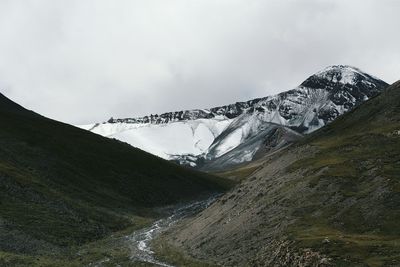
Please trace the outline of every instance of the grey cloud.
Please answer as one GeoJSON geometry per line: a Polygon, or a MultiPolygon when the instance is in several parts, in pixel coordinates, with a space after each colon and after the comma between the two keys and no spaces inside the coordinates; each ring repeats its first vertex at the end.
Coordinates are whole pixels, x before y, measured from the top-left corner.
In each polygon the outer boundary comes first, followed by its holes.
{"type": "Polygon", "coordinates": [[[127,117],[190,108],[204,108],[267,95],[294,87],[309,75],[330,64],[347,64],[356,66],[389,82],[399,79],[400,61],[400,38],[398,34],[400,1],[392,0],[318,0],[288,1],[244,0],[148,0],[144,1],[122,0],[117,1],[101,0],[2,0],[0,6],[0,90],[18,102],[47,116],[71,123],[79,124],[105,120],[109,117],[127,117]]]}

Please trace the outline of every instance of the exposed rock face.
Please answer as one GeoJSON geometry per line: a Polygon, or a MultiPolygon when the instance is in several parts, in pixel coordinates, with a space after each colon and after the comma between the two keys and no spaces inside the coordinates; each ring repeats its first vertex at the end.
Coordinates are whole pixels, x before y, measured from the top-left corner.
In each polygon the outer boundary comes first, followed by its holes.
{"type": "Polygon", "coordinates": [[[247,112],[254,113],[264,113],[269,117],[271,122],[281,123],[285,125],[299,127],[304,132],[333,120],[338,116],[349,110],[357,105],[381,92],[388,84],[379,79],[362,72],[358,69],[350,66],[339,65],[329,67],[311,76],[307,79],[297,88],[276,95],[263,98],[259,98],[244,102],[238,102],[234,104],[207,109],[198,109],[164,113],[160,115],[156,114],[137,118],[113,119],[108,120],[108,123],[141,123],[160,124],[183,121],[214,118],[218,116],[222,116],[228,119],[233,119],[247,112]],[[306,118],[305,119],[305,115],[310,115],[306,118]]]}
{"type": "Polygon", "coordinates": [[[269,140],[261,140],[263,131],[272,124],[289,128],[300,134],[310,133],[333,121],[339,116],[349,111],[358,105],[380,93],[388,84],[353,67],[340,65],[329,67],[311,76],[296,88],[276,95],[209,109],[199,109],[165,113],[160,115],[153,115],[137,118],[111,119],[106,123],[90,125],[82,127],[97,133],[125,141],[144,150],[169,160],[173,160],[181,164],[206,169],[210,166],[218,166],[214,161],[223,156],[225,164],[221,167],[230,166],[253,160],[254,156],[263,148],[262,143],[269,140]],[[249,143],[248,149],[242,144],[249,143]],[[257,139],[261,142],[248,142],[257,139]]]}

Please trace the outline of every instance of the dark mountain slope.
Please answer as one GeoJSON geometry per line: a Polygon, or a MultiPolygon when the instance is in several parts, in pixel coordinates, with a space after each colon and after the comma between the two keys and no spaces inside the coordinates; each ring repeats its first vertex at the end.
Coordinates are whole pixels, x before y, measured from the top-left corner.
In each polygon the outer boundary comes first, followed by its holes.
{"type": "MultiPolygon", "coordinates": [[[[168,234],[163,240],[201,260],[232,266],[242,265],[259,266],[400,266],[400,169],[400,81],[387,88],[381,95],[370,100],[289,148],[252,163],[253,172],[237,187],[195,218],[188,220],[168,234]]],[[[241,174],[240,168],[234,173],[241,174]]],[[[249,172],[243,167],[243,173],[249,172]]]]}
{"type": "Polygon", "coordinates": [[[198,197],[206,193],[224,190],[229,184],[224,180],[182,168],[121,142],[103,137],[41,116],[25,109],[0,94],[0,251],[7,252],[36,253],[46,251],[59,250],[66,246],[77,245],[100,238],[111,232],[133,225],[140,225],[143,220],[139,217],[153,215],[152,208],[198,197]]]}

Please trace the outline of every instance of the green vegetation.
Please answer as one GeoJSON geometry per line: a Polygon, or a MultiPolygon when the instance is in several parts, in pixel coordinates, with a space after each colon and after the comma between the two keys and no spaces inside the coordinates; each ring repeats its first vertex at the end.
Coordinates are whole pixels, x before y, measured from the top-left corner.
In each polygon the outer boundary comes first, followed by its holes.
{"type": "Polygon", "coordinates": [[[302,181],[294,181],[302,184],[305,178],[311,193],[307,195],[307,201],[298,204],[293,213],[297,220],[289,229],[290,236],[301,247],[315,249],[332,258],[338,266],[372,266],[395,265],[400,263],[400,188],[400,83],[396,83],[390,87],[381,95],[367,102],[348,114],[340,118],[333,123],[303,140],[300,145],[310,145],[318,150],[313,156],[300,159],[289,167],[287,171],[294,172],[302,171],[304,175],[302,181]]]}
{"type": "Polygon", "coordinates": [[[20,107],[0,94],[0,254],[0,265],[7,265],[7,261],[37,261],[39,266],[46,265],[47,258],[52,263],[56,254],[62,262],[62,255],[70,253],[72,247],[78,247],[107,237],[112,233],[128,228],[138,228],[160,215],[153,208],[195,198],[216,191],[223,191],[231,185],[230,181],[180,167],[116,140],[111,140],[71,126],[49,119],[20,107]]]}

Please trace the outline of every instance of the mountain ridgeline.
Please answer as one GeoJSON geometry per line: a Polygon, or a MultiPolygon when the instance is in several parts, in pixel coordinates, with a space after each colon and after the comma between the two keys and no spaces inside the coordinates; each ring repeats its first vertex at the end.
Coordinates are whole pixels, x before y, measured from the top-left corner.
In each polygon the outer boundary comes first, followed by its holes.
{"type": "Polygon", "coordinates": [[[276,95],[209,109],[193,110],[166,113],[159,115],[152,115],[139,118],[111,119],[107,122],[81,126],[83,128],[105,136],[117,138],[163,158],[204,170],[212,170],[225,169],[257,158],[261,151],[265,150],[265,143],[269,144],[273,143],[280,144],[274,149],[278,149],[284,144],[290,143],[297,136],[310,133],[324,126],[355,107],[380,93],[388,84],[351,66],[338,65],[329,67],[309,77],[296,88],[276,95]],[[280,140],[266,140],[272,130],[278,128],[290,135],[280,135],[280,140]],[[232,156],[245,153],[243,157],[232,156]],[[180,140],[178,145],[176,139],[180,140]],[[286,136],[291,140],[286,140],[286,136]]]}
{"type": "Polygon", "coordinates": [[[301,132],[306,132],[309,128],[305,121],[299,123],[297,117],[304,116],[304,113],[299,112],[299,105],[305,106],[311,101],[315,102],[320,108],[311,111],[316,113],[314,118],[310,122],[317,126],[320,119],[325,124],[333,120],[343,113],[340,109],[347,111],[358,105],[364,101],[376,95],[384,88],[388,86],[388,84],[377,78],[363,72],[356,68],[342,65],[329,67],[311,76],[302,83],[298,88],[281,93],[275,96],[254,99],[249,101],[243,102],[207,109],[198,109],[164,113],[160,115],[156,114],[137,118],[109,119],[106,123],[156,124],[163,124],[175,122],[202,119],[210,119],[222,116],[228,119],[233,119],[245,113],[267,113],[272,114],[271,122],[276,115],[277,122],[282,122],[281,118],[290,122],[289,125],[302,129],[301,132]],[[313,98],[316,94],[317,99],[313,98]]]}

